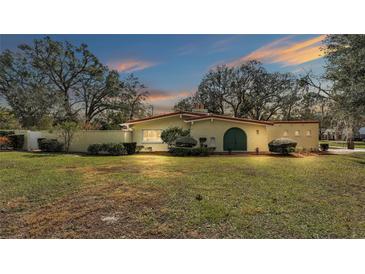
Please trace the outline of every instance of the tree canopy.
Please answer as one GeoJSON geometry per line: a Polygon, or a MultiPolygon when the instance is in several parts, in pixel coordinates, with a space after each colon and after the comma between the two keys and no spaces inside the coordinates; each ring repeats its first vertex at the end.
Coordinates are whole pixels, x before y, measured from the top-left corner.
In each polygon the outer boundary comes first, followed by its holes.
{"type": "Polygon", "coordinates": [[[192,110],[195,104],[203,104],[209,112],[222,115],[226,114],[230,114],[236,117],[245,117],[260,120],[268,120],[274,118],[280,118],[293,119],[294,111],[294,106],[298,102],[300,94],[305,92],[305,88],[299,85],[299,80],[294,75],[286,73],[271,73],[266,70],[260,62],[253,60],[236,67],[219,66],[209,71],[203,78],[196,93],[192,96],[183,99],[176,104],[174,108],[177,110],[192,110]]]}
{"type": "Polygon", "coordinates": [[[16,52],[7,50],[0,54],[0,92],[18,119],[23,128],[43,128],[45,119],[52,120],[54,125],[61,124],[66,121],[72,121],[80,123],[86,128],[99,127],[102,123],[106,123],[105,118],[112,113],[113,117],[120,117],[117,123],[123,122],[136,116],[145,115],[148,107],[145,102],[149,92],[136,76],[131,75],[122,80],[118,72],[111,70],[100,62],[96,56],[88,49],[87,45],[83,44],[76,46],[68,42],[53,41],[49,36],[42,39],[35,39],[32,45],[24,44],[19,46],[16,52]]]}

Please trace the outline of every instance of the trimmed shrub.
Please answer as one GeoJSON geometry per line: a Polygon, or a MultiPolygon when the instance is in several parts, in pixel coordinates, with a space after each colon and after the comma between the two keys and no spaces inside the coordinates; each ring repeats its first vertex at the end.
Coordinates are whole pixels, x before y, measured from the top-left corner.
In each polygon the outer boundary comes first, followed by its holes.
{"type": "Polygon", "coordinates": [[[24,142],[25,138],[24,135],[20,135],[14,134],[13,135],[9,135],[7,136],[9,139],[12,147],[16,150],[22,150],[24,146],[24,142]]]}
{"type": "Polygon", "coordinates": [[[126,154],[126,150],[123,145],[122,143],[109,143],[111,144],[106,144],[106,151],[110,154],[114,156],[116,156],[126,154]]]}
{"type": "Polygon", "coordinates": [[[207,147],[206,140],[207,142],[207,138],[203,137],[199,138],[200,147],[207,147]]]}
{"type": "Polygon", "coordinates": [[[123,155],[127,154],[127,150],[126,149],[122,143],[106,143],[102,144],[92,144],[88,146],[88,153],[93,155],[104,154],[109,154],[115,156],[119,155],[123,155]]]}
{"type": "Polygon", "coordinates": [[[208,156],[209,154],[209,152],[207,148],[205,147],[200,147],[198,148],[193,148],[192,151],[192,156],[208,156]]]}
{"type": "Polygon", "coordinates": [[[59,152],[63,151],[63,144],[58,141],[57,139],[52,139],[40,138],[36,141],[38,141],[38,145],[40,150],[44,152],[59,152]]]}
{"type": "Polygon", "coordinates": [[[137,143],[135,142],[131,142],[133,143],[123,143],[124,146],[128,155],[134,154],[136,153],[136,149],[137,143]]]}
{"type": "Polygon", "coordinates": [[[324,144],[320,144],[320,147],[321,151],[328,151],[329,147],[329,144],[327,143],[322,143],[324,144]]]}
{"type": "Polygon", "coordinates": [[[94,155],[98,155],[102,150],[102,145],[100,144],[92,144],[90,145],[89,145],[87,150],[89,154],[94,155]]]}
{"type": "Polygon", "coordinates": [[[181,137],[177,138],[175,143],[176,147],[193,147],[197,145],[197,141],[193,138],[189,136],[183,136],[185,137],[181,137]]]}
{"type": "Polygon", "coordinates": [[[169,151],[172,155],[177,156],[207,156],[213,152],[215,148],[195,147],[197,148],[185,147],[171,147],[169,151]]]}
{"type": "Polygon", "coordinates": [[[38,147],[41,151],[41,142],[47,138],[39,138],[37,139],[38,147]]]}
{"type": "Polygon", "coordinates": [[[171,147],[169,150],[170,153],[175,156],[190,156],[191,154],[191,150],[192,150],[191,148],[179,147],[171,147]]]}
{"type": "Polygon", "coordinates": [[[180,137],[187,136],[190,134],[190,130],[189,129],[185,129],[178,127],[171,127],[166,129],[161,132],[161,138],[164,143],[168,144],[169,147],[173,145],[176,140],[180,137]]]}
{"type": "Polygon", "coordinates": [[[268,144],[269,148],[269,151],[272,152],[286,155],[295,151],[295,148],[297,144],[297,142],[293,140],[286,138],[279,138],[274,140],[273,140],[268,144]]]}
{"type": "Polygon", "coordinates": [[[136,146],[136,153],[139,153],[143,148],[144,150],[144,146],[143,145],[140,145],[136,146]]]}

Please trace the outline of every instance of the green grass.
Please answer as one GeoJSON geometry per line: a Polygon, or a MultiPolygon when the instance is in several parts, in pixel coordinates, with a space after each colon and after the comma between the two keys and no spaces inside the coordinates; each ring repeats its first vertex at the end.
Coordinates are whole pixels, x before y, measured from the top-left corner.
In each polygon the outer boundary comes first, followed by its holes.
{"type": "Polygon", "coordinates": [[[365,154],[312,156],[302,158],[258,156],[243,156],[179,157],[151,155],[138,155],[117,157],[39,154],[12,152],[0,152],[0,238],[7,238],[365,238],[365,154]],[[195,198],[201,194],[202,200],[195,198]]]}
{"type": "MultiPolygon", "coordinates": [[[[347,148],[347,142],[345,141],[329,141],[323,140],[319,142],[322,143],[328,143],[331,149],[332,148],[347,148]]],[[[359,141],[355,141],[354,144],[355,144],[355,148],[365,148],[365,142],[359,141]]]]}

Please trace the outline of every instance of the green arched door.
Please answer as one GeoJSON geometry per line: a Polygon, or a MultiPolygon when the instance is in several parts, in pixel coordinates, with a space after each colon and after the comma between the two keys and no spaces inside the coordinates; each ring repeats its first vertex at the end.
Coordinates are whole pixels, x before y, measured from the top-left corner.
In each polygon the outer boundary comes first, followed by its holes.
{"type": "Polygon", "coordinates": [[[247,149],[247,138],[246,134],[242,129],[238,128],[230,128],[225,132],[224,137],[224,151],[246,151],[247,149]]]}

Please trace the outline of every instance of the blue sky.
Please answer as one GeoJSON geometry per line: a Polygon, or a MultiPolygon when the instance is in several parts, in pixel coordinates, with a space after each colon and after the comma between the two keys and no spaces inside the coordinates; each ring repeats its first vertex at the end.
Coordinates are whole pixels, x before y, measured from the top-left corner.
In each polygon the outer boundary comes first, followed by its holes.
{"type": "MultiPolygon", "coordinates": [[[[216,65],[223,64],[234,66],[251,59],[259,59],[269,71],[275,71],[301,73],[311,70],[319,75],[323,70],[323,61],[319,48],[324,35],[316,35],[50,35],[52,39],[63,41],[66,40],[74,44],[86,43],[91,51],[105,64],[119,71],[122,77],[132,72],[141,79],[151,92],[150,103],[154,105],[156,112],[164,112],[169,111],[175,102],[180,98],[187,96],[195,91],[204,74],[216,65]]],[[[45,35],[0,35],[0,51],[6,49],[15,50],[18,45],[24,43],[31,43],[34,38],[42,38],[45,35]]]]}

